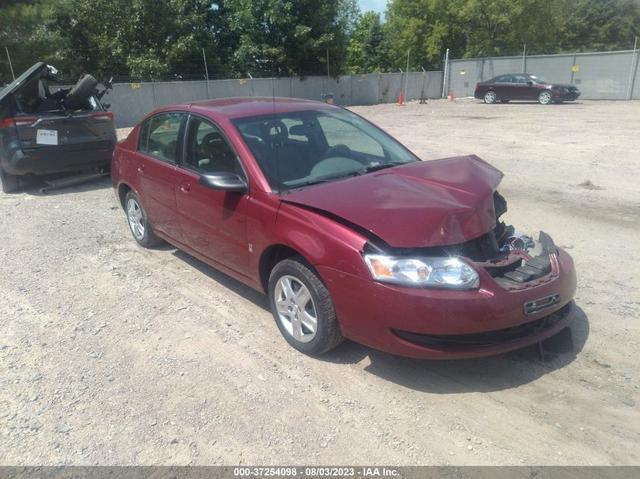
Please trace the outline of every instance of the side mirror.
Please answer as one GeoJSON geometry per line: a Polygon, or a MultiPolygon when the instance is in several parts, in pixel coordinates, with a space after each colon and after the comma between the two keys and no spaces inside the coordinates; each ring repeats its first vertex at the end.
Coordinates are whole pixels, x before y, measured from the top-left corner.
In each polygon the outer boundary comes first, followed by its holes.
{"type": "Polygon", "coordinates": [[[234,173],[224,172],[214,173],[202,174],[199,180],[199,184],[209,188],[228,192],[245,193],[247,190],[247,184],[240,176],[234,173]]]}
{"type": "Polygon", "coordinates": [[[533,85],[533,81],[529,80],[530,81],[527,81],[528,86],[532,86],[533,85]]]}

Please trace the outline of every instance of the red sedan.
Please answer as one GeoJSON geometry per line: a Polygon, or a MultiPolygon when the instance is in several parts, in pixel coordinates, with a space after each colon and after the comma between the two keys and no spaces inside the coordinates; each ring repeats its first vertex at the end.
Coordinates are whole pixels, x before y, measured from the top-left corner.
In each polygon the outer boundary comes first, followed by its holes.
{"type": "Polygon", "coordinates": [[[506,210],[506,200],[495,190],[503,174],[476,156],[460,157],[424,162],[387,134],[351,111],[321,103],[294,99],[250,98],[217,100],[161,107],[147,116],[114,151],[112,166],[113,184],[136,242],[149,248],[164,240],[267,295],[275,321],[285,339],[295,348],[307,354],[321,354],[337,346],[344,337],[398,355],[423,358],[461,358],[495,354],[537,343],[567,327],[576,313],[572,300],[577,282],[571,257],[541,231],[537,239],[518,233],[500,219],[506,210]]]}

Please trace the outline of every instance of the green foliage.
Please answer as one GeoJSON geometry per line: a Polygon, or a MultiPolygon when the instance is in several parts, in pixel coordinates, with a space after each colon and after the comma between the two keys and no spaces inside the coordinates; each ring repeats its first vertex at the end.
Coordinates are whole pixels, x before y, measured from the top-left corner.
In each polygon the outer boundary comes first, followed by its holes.
{"type": "Polygon", "coordinates": [[[411,48],[412,64],[433,68],[441,65],[443,53],[448,47],[453,58],[482,56],[519,55],[526,43],[528,53],[557,53],[565,51],[591,51],[625,49],[632,48],[635,36],[640,35],[640,3],[636,0],[398,0],[391,0],[387,13],[387,39],[392,55],[388,66],[395,69],[402,67],[407,50],[411,48]]]}
{"type": "Polygon", "coordinates": [[[388,61],[388,48],[382,23],[379,14],[374,12],[367,12],[358,17],[351,33],[347,50],[348,73],[366,73],[383,71],[387,67],[388,61]]]}
{"type": "Polygon", "coordinates": [[[390,0],[384,21],[374,12],[359,13],[356,0],[3,0],[0,4],[0,83],[12,79],[3,47],[9,48],[17,75],[39,60],[53,64],[70,77],[89,71],[100,78],[165,79],[204,78],[202,49],[206,54],[210,77],[277,75],[327,74],[327,55],[331,74],[404,70],[409,49],[411,68],[440,68],[447,47],[452,58],[520,54],[525,43],[530,54],[581,51],[629,49],[640,32],[640,0],[390,0]]]}
{"type": "Polygon", "coordinates": [[[336,72],[341,71],[346,45],[346,31],[355,4],[353,1],[327,0],[320,2],[312,0],[226,0],[224,4],[226,16],[226,26],[234,46],[231,61],[233,69],[239,73],[250,73],[255,76],[274,73],[283,74],[313,74],[326,73],[326,59],[328,51],[332,70],[336,72]]]}

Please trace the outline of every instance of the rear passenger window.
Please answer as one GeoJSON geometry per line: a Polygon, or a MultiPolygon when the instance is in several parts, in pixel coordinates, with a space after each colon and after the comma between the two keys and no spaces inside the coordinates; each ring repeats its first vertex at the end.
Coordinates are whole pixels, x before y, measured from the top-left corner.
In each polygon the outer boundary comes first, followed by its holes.
{"type": "Polygon", "coordinates": [[[180,129],[185,116],[183,113],[171,112],[153,116],[142,125],[139,146],[139,151],[146,153],[148,155],[161,160],[173,163],[177,161],[178,141],[180,129]]]}

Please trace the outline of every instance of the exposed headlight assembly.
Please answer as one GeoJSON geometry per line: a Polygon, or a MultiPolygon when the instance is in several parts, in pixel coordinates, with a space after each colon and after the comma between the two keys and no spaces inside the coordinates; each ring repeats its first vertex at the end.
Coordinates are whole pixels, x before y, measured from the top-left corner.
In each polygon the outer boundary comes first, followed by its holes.
{"type": "Polygon", "coordinates": [[[473,289],[479,286],[479,276],[473,268],[459,258],[453,257],[397,257],[374,254],[366,254],[364,259],[374,279],[383,282],[412,286],[457,289],[473,289]]]}

